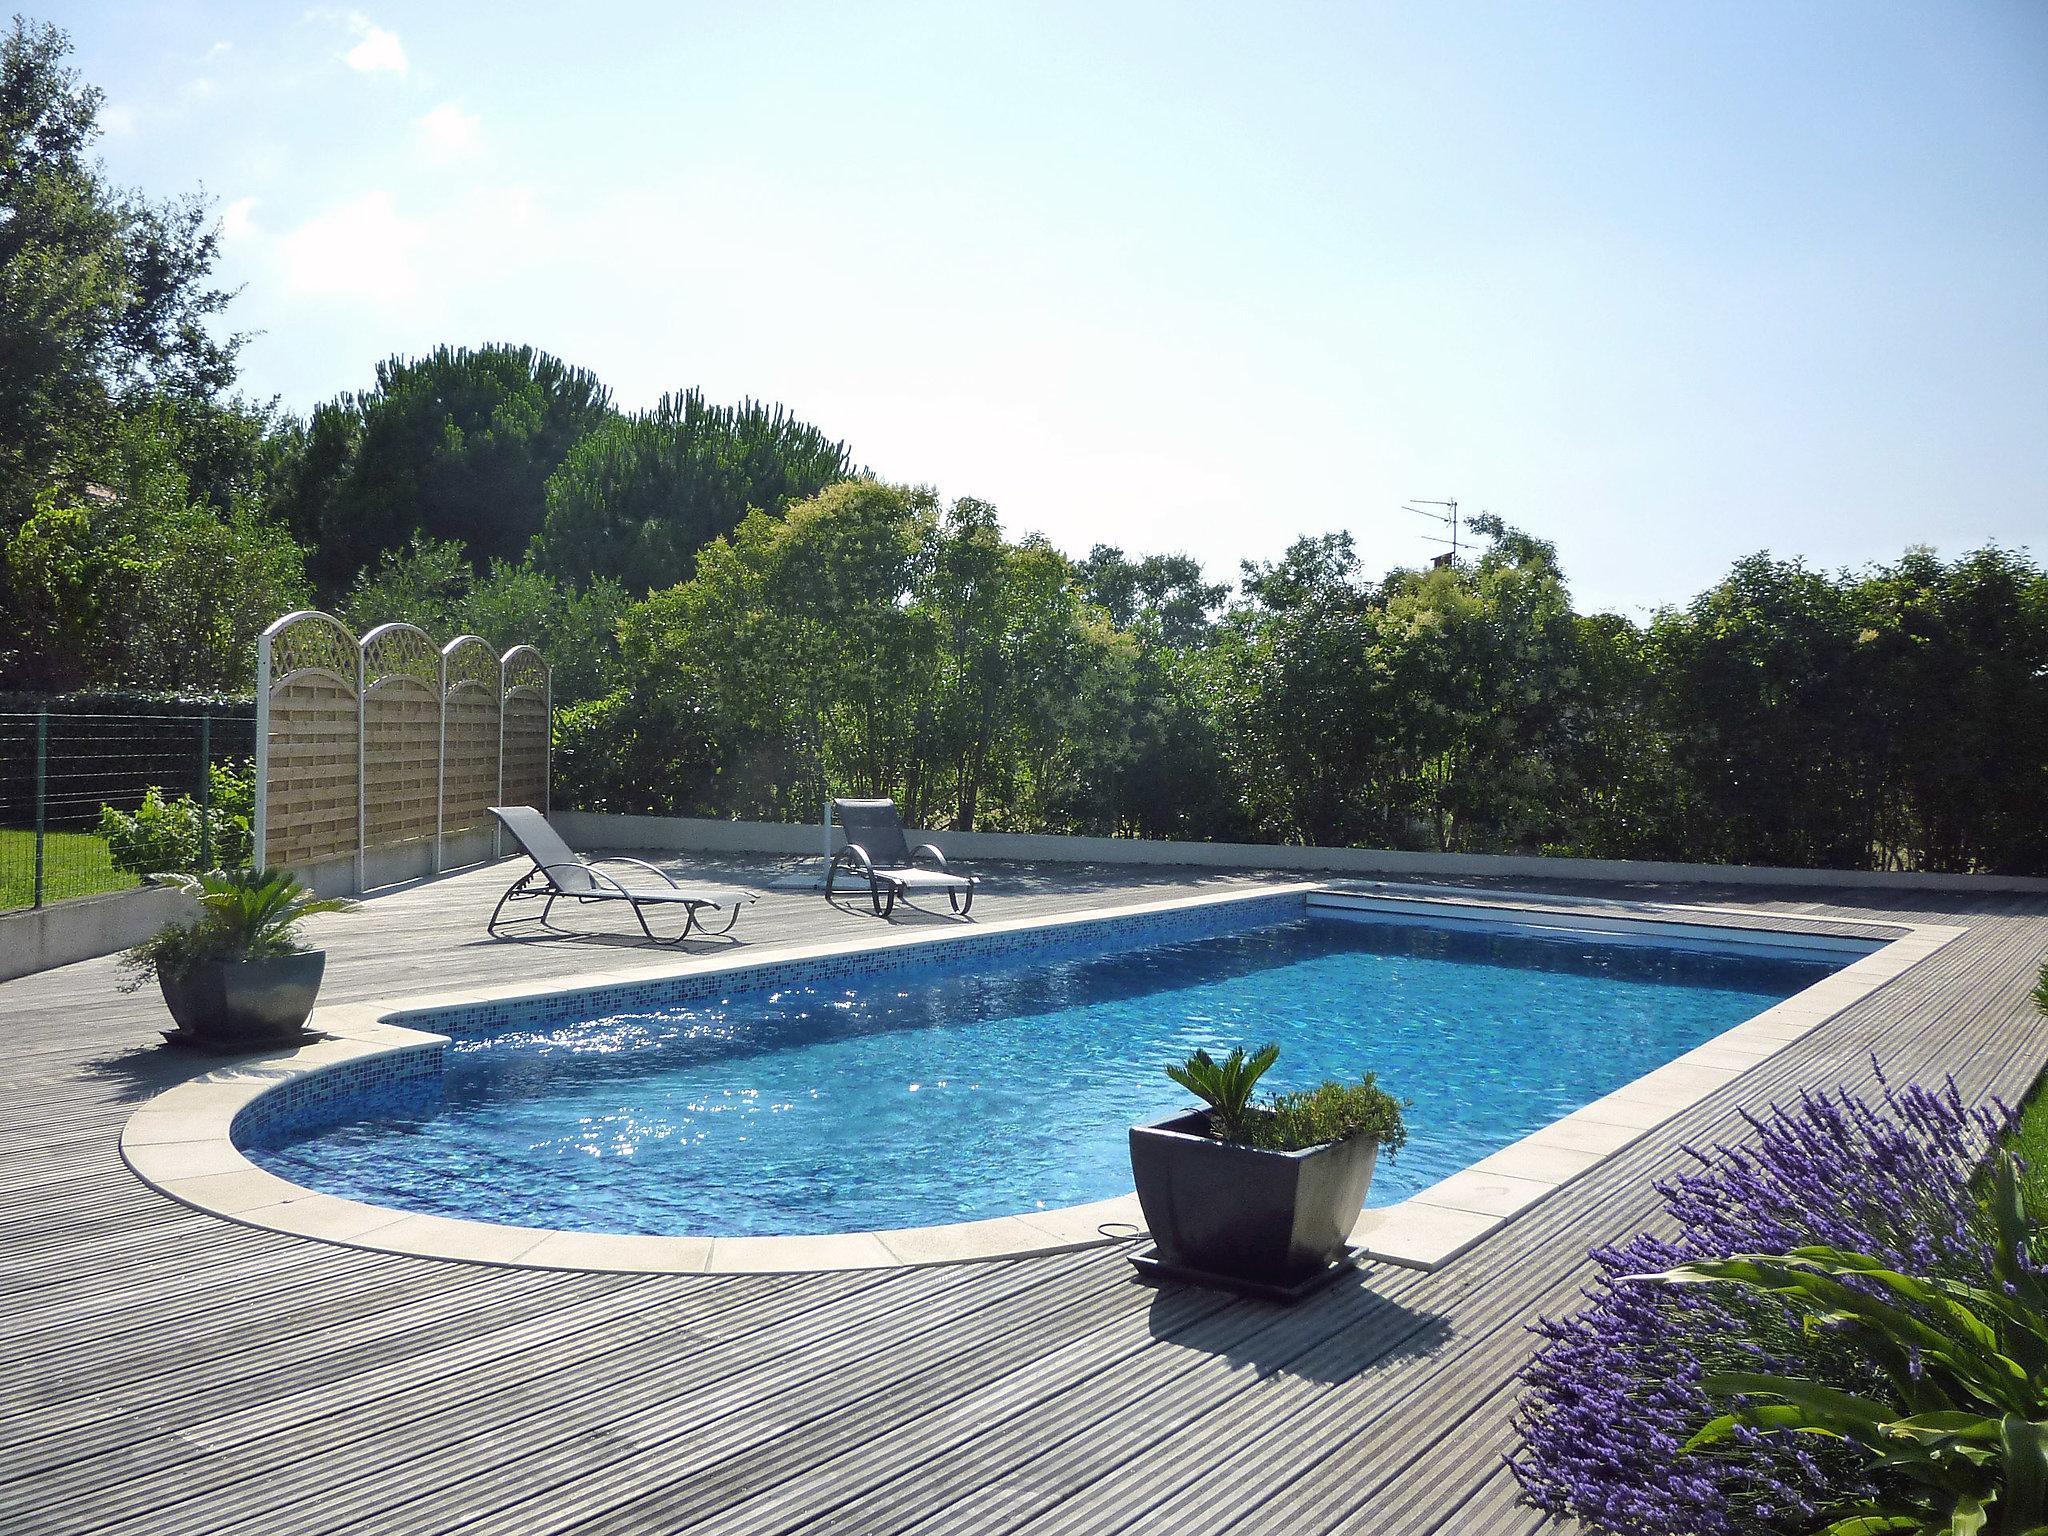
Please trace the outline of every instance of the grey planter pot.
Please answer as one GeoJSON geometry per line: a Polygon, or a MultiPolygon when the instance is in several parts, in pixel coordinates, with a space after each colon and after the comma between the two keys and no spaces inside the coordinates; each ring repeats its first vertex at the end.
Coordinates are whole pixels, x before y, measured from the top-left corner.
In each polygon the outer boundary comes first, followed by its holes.
{"type": "Polygon", "coordinates": [[[206,962],[179,978],[158,975],[166,1004],[179,1027],[176,1034],[197,1043],[216,1046],[252,1046],[306,1039],[305,1023],[313,1010],[324,973],[325,952],[315,951],[254,960],[206,962]]]}
{"type": "Polygon", "coordinates": [[[1133,1173],[1142,1210],[1162,1267],[1285,1289],[1315,1277],[1349,1253],[1349,1234],[1359,1217],[1376,1163],[1379,1142],[1364,1137],[1288,1153],[1248,1148],[1216,1141],[1206,1134],[1210,1111],[1202,1109],[1131,1127],[1130,1144],[1133,1173]]]}

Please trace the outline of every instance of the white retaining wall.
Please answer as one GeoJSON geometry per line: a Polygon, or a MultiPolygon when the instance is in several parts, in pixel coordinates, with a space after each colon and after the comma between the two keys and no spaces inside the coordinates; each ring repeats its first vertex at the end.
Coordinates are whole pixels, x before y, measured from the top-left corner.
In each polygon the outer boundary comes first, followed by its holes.
{"type": "MultiPolygon", "coordinates": [[[[1510,855],[1445,854],[1388,850],[1005,833],[917,832],[911,842],[935,842],[949,858],[1060,861],[1169,867],[1287,870],[1332,874],[1582,879],[1614,882],[1699,883],[1894,890],[2048,892],[2048,878],[2009,876],[1879,872],[1510,855]]],[[[820,856],[824,842],[821,826],[556,811],[551,819],[576,848],[820,856]]]]}
{"type": "Polygon", "coordinates": [[[40,908],[0,915],[0,982],[119,951],[142,941],[168,922],[192,916],[192,904],[178,891],[161,887],[150,887],[126,892],[67,900],[40,908]]]}

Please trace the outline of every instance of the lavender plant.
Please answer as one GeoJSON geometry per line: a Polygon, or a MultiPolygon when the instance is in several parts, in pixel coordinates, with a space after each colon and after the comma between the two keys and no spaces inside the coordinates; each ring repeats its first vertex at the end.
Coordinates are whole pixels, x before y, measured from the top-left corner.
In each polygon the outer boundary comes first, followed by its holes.
{"type": "Polygon", "coordinates": [[[1591,1255],[1601,1271],[1582,1312],[1536,1326],[1545,1341],[1521,1376],[1526,1391],[1516,1417],[1521,1443],[1509,1464],[1532,1504],[1618,1536],[1710,1536],[1811,1530],[1832,1509],[1880,1502],[1889,1474],[1852,1442],[1749,1422],[1732,1422],[1708,1444],[1691,1442],[1730,1408],[1714,1388],[1733,1378],[1795,1378],[1846,1393],[1879,1397],[1888,1384],[1861,1341],[1767,1288],[1729,1284],[1654,1285],[1629,1278],[1745,1256],[1823,1247],[1866,1256],[1889,1271],[1978,1285],[1996,1274],[1996,1235],[1978,1176],[1983,1156],[2012,1119],[2003,1105],[1972,1109],[1951,1083],[1941,1090],[1887,1087],[1875,1105],[1844,1091],[1805,1094],[1797,1105],[1746,1118],[1755,1136],[1750,1144],[1689,1151],[1698,1168],[1657,1186],[1675,1235],[1644,1234],[1591,1255]]]}

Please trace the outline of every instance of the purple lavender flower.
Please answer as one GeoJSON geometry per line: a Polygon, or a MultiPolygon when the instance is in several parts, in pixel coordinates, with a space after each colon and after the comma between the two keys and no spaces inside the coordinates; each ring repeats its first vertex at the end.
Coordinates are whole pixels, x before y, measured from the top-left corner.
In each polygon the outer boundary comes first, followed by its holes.
{"type": "Polygon", "coordinates": [[[1526,1390],[1515,1419],[1522,1444],[1508,1462],[1532,1505],[1620,1536],[1733,1536],[1739,1532],[1804,1530],[1822,1505],[1874,1492],[1862,1457],[1809,1437],[1746,1428],[1712,1450],[1684,1451],[1693,1434],[1726,1408],[1701,1389],[1703,1375],[1729,1369],[1807,1377],[1856,1392],[1878,1386],[1876,1374],[1838,1336],[1803,1333],[1794,1314],[1774,1298],[1734,1288],[1637,1284],[1622,1279],[1704,1259],[1822,1245],[1866,1253],[1906,1272],[1982,1282],[1991,1274],[1991,1250],[1974,1181],[1986,1149],[2013,1118],[2004,1105],[1972,1109],[1950,1081],[1942,1091],[1888,1087],[1875,1107],[1844,1090],[1803,1094],[1796,1105],[1744,1116],[1754,1134],[1746,1145],[1686,1150],[1697,1167],[1657,1186],[1677,1236],[1648,1233],[1590,1255],[1600,1272],[1577,1315],[1535,1325],[1544,1342],[1520,1376],[1526,1390]]]}

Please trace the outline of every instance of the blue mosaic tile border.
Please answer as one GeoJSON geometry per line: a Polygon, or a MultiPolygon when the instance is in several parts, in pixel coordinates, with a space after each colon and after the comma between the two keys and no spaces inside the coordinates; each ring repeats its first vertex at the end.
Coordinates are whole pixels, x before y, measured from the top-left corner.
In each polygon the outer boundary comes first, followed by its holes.
{"type": "Polygon", "coordinates": [[[1185,941],[1301,917],[1306,914],[1306,893],[1298,889],[1261,897],[1175,909],[1114,916],[1009,932],[963,935],[937,943],[854,951],[842,954],[777,961],[723,971],[608,984],[553,996],[397,1012],[383,1016],[385,1022],[445,1034],[465,1035],[512,1029],[528,1029],[680,1006],[693,1002],[848,977],[873,977],[909,974],[955,974],[997,961],[1060,960],[1110,953],[1147,943],[1185,941]]]}
{"type": "Polygon", "coordinates": [[[345,1110],[352,1114],[366,1102],[416,1100],[423,1091],[438,1097],[444,1047],[438,1040],[407,1046],[296,1075],[243,1106],[230,1125],[230,1141],[244,1148],[288,1137],[299,1130],[334,1120],[345,1110]]]}

